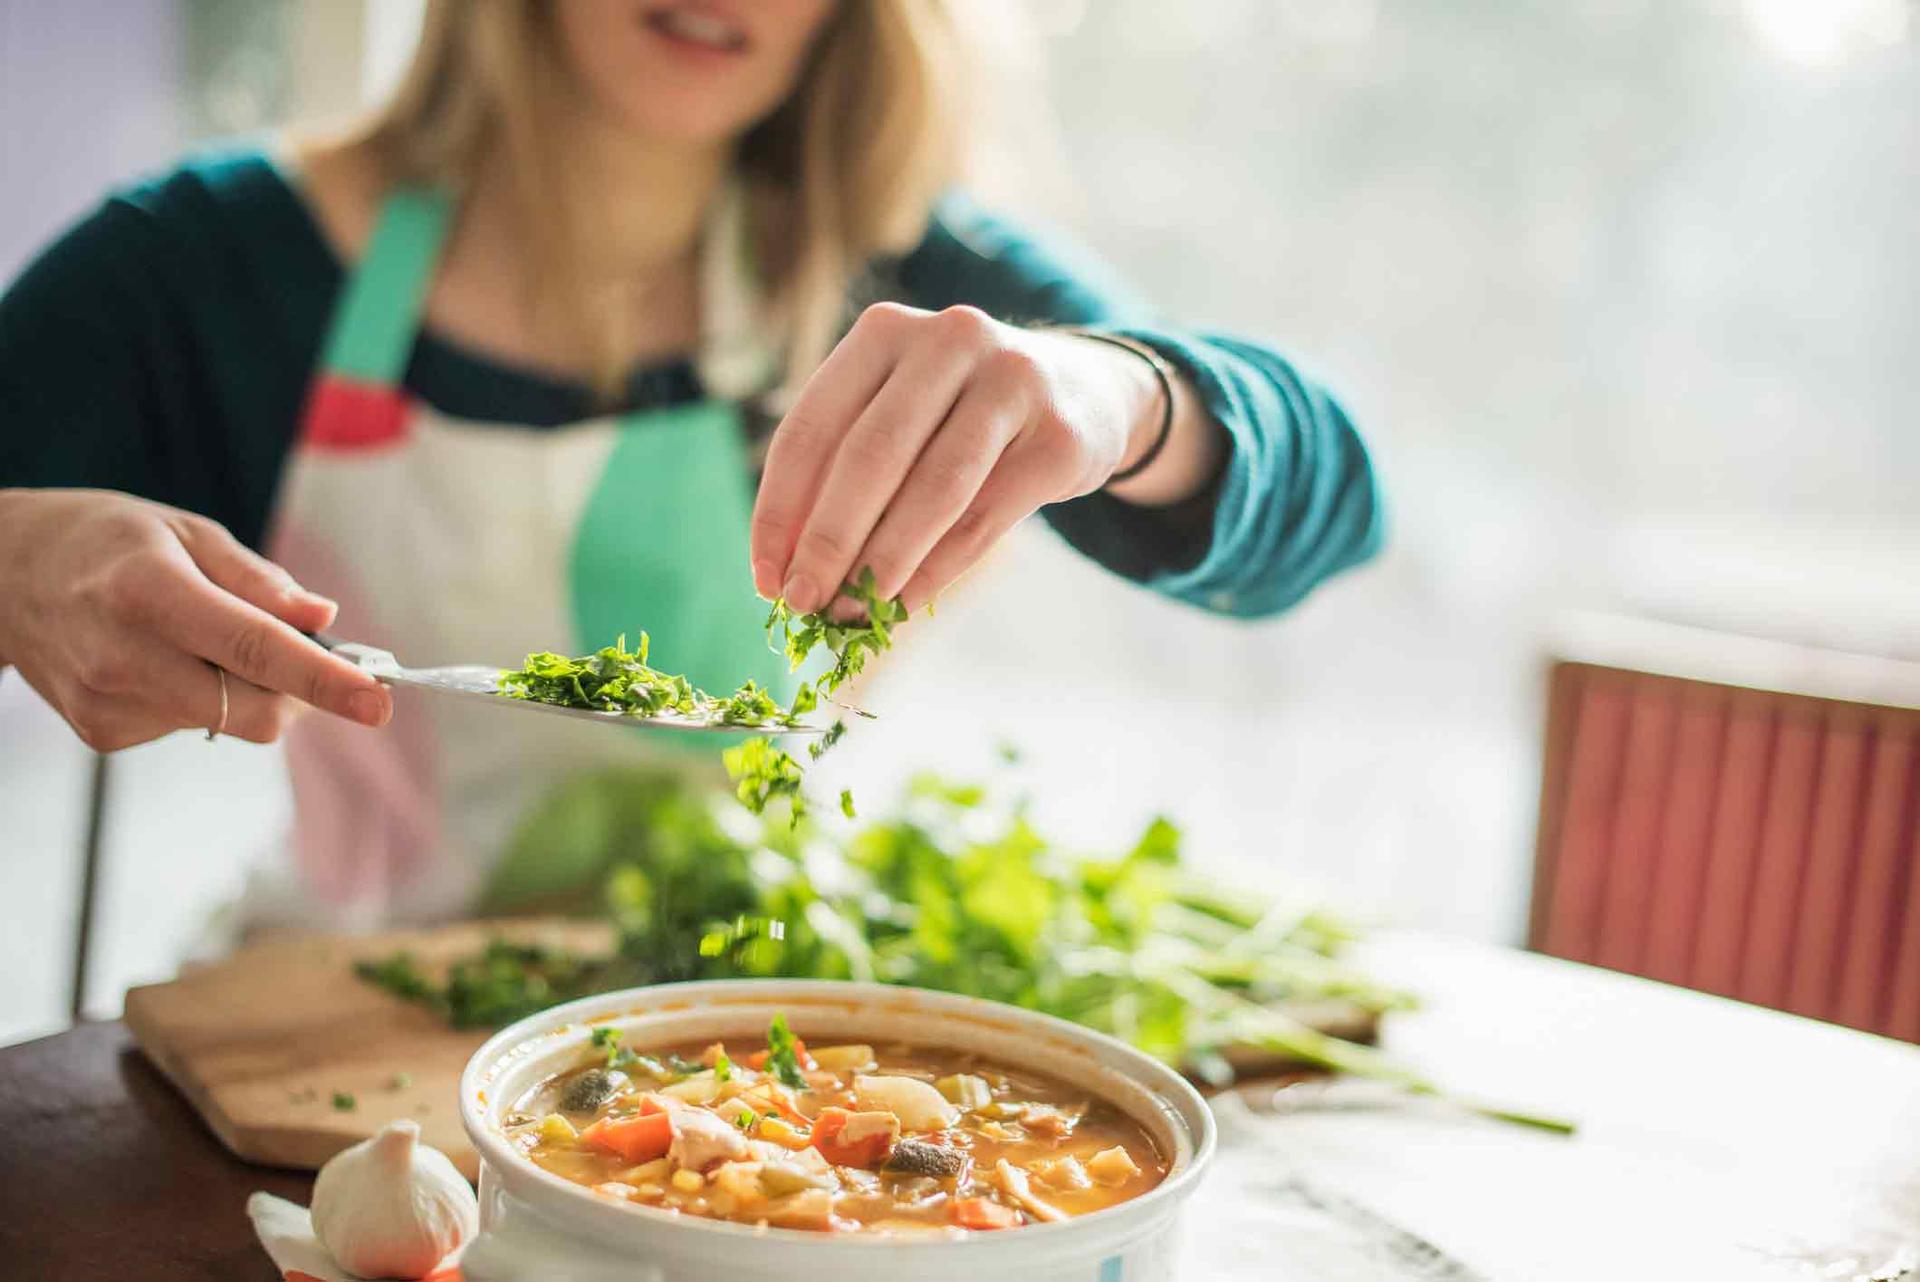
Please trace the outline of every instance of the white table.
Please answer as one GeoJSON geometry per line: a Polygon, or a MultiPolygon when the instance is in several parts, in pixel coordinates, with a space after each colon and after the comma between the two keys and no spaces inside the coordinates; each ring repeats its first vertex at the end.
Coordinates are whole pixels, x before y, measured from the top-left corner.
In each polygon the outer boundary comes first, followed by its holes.
{"type": "Polygon", "coordinates": [[[1856,1279],[1904,1258],[1920,1263],[1920,1048],[1533,954],[1423,937],[1390,935],[1365,946],[1359,958],[1379,975],[1426,995],[1422,1011],[1388,1018],[1385,1048],[1463,1093],[1578,1119],[1579,1134],[1564,1139],[1420,1104],[1335,1108],[1346,1088],[1330,1092],[1321,1106],[1256,1120],[1228,1106],[1220,1166],[1190,1210],[1185,1277],[1212,1279],[1446,1279],[1450,1282],[1568,1282],[1856,1279]]]}

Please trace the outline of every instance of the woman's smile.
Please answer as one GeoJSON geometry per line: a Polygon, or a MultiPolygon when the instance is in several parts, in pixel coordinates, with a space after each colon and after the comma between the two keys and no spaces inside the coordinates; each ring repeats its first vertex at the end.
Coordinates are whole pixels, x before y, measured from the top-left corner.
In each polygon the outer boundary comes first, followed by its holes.
{"type": "Polygon", "coordinates": [[[644,14],[643,21],[649,32],[675,51],[704,59],[717,58],[729,59],[746,54],[751,46],[748,30],[736,18],[715,6],[707,4],[675,4],[651,8],[644,14]]]}

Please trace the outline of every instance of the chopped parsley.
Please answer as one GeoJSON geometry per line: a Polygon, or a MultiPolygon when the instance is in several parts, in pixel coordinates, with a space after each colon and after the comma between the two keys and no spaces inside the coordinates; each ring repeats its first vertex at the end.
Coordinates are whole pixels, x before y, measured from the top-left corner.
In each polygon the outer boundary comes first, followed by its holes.
{"type": "Polygon", "coordinates": [[[591,1028],[590,1043],[596,1049],[604,1052],[608,1069],[616,1066],[621,1052],[620,1043],[622,1036],[622,1031],[616,1028],[602,1026],[591,1028]]]}
{"type": "Polygon", "coordinates": [[[357,1100],[353,1094],[342,1091],[333,1091],[331,1098],[331,1104],[334,1111],[347,1112],[354,1111],[357,1107],[357,1100]]]}
{"type": "Polygon", "coordinates": [[[861,673],[869,656],[890,649],[892,628],[907,619],[907,611],[899,598],[879,598],[871,565],[863,568],[857,579],[842,586],[839,594],[865,606],[865,622],[841,622],[831,617],[825,610],[796,616],[782,598],[773,601],[766,624],[770,646],[789,660],[790,669],[797,672],[818,647],[824,646],[834,657],[831,666],[815,683],[819,692],[830,694],[861,673]]]}
{"type": "MultiPolygon", "coordinates": [[[[693,686],[684,676],[663,672],[649,665],[650,637],[642,631],[637,649],[628,651],[625,636],[590,655],[575,658],[551,652],[531,653],[522,668],[502,673],[497,687],[504,696],[561,706],[652,717],[667,713],[727,726],[788,728],[818,708],[822,694],[832,694],[862,671],[869,656],[890,648],[892,627],[908,618],[903,603],[879,598],[870,566],[840,592],[865,607],[864,622],[837,622],[822,611],[796,616],[779,598],[772,602],[766,625],[770,645],[796,671],[823,645],[833,658],[828,670],[813,682],[801,682],[787,708],[751,679],[722,699],[693,686]]],[[[801,785],[803,768],[791,753],[758,736],[724,751],[723,758],[740,802],[757,815],[778,797],[788,799],[790,823],[797,826],[809,809],[801,785]]],[[[808,748],[807,760],[817,760],[845,735],[845,721],[838,720],[808,748]]],[[[374,978],[396,991],[412,980],[397,972],[374,978]]],[[[850,792],[841,792],[841,812],[851,819],[855,814],[850,792]]],[[[422,981],[415,986],[422,995],[430,987],[422,981]]]]}
{"type": "Polygon", "coordinates": [[[496,689],[504,696],[565,707],[614,712],[641,717],[655,717],[667,712],[716,724],[751,726],[790,725],[798,714],[783,710],[769,693],[750,680],[726,698],[717,698],[696,687],[681,675],[665,673],[648,665],[649,637],[642,631],[638,650],[628,651],[625,636],[590,655],[575,658],[550,652],[529,654],[522,668],[501,673],[496,689]]]}
{"type": "Polygon", "coordinates": [[[733,1073],[731,1060],[723,1050],[717,1053],[715,1062],[713,1066],[714,1080],[721,1083],[731,1080],[733,1073]]]}

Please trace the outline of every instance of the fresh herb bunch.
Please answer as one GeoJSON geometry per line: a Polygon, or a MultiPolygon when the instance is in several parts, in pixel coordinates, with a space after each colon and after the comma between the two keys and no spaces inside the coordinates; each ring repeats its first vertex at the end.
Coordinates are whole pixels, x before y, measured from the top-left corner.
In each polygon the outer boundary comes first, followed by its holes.
{"type": "MultiPolygon", "coordinates": [[[[624,770],[577,778],[564,792],[555,830],[523,830],[518,855],[538,865],[555,854],[578,865],[582,837],[591,833],[619,941],[616,955],[575,964],[573,988],[551,992],[548,1002],[618,986],[671,979],[767,976],[875,980],[965,993],[1058,1015],[1106,1032],[1214,1080],[1225,1078],[1227,1050],[1245,1047],[1437,1094],[1435,1086],[1368,1046],[1330,1036],[1286,1014],[1289,1004],[1338,1000],[1375,1014],[1411,1006],[1409,994],[1377,983],[1340,958],[1352,934],[1342,921],[1313,904],[1207,881],[1183,862],[1180,831],[1169,819],[1154,820],[1131,847],[1108,856],[1071,853],[1033,826],[1019,798],[975,784],[920,777],[890,815],[856,826],[782,822],[770,813],[755,827],[723,824],[715,801],[674,780],[624,770]]],[[[452,994],[409,973],[390,990],[470,1020],[475,1013],[452,994]]],[[[540,977],[551,991],[558,972],[549,961],[540,977]]],[[[363,972],[383,983],[394,973],[377,967],[363,972]]],[[[498,1011],[495,1023],[526,1012],[498,1011]]],[[[1550,1119],[1514,1118],[1558,1128],[1550,1119]]]]}

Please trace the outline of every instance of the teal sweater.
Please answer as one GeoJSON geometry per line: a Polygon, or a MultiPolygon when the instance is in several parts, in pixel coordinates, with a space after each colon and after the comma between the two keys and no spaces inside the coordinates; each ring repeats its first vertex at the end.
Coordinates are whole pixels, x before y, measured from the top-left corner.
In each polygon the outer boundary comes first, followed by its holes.
{"type": "MultiPolygon", "coordinates": [[[[51,246],[0,296],[0,486],[89,486],[124,490],[204,513],[258,546],[344,271],[302,201],[264,154],[244,152],[192,160],[166,176],[119,191],[51,246]]],[[[1381,503],[1364,445],[1336,401],[1270,348],[1242,339],[1166,327],[1096,272],[957,196],[943,202],[922,243],[901,260],[873,265],[869,293],[932,309],[968,302],[1006,321],[1094,325],[1151,344],[1184,372],[1233,442],[1220,472],[1198,497],[1170,509],[1141,509],[1100,493],[1052,505],[1041,514],[1072,545],[1112,570],[1171,597],[1226,614],[1255,618],[1287,607],[1323,579],[1370,556],[1383,538],[1381,503]]],[[[428,332],[420,336],[404,379],[408,390],[451,416],[552,427],[603,412],[586,388],[481,358],[428,332]]],[[[635,370],[620,409],[666,405],[704,395],[689,362],[673,361],[635,370]]]]}

